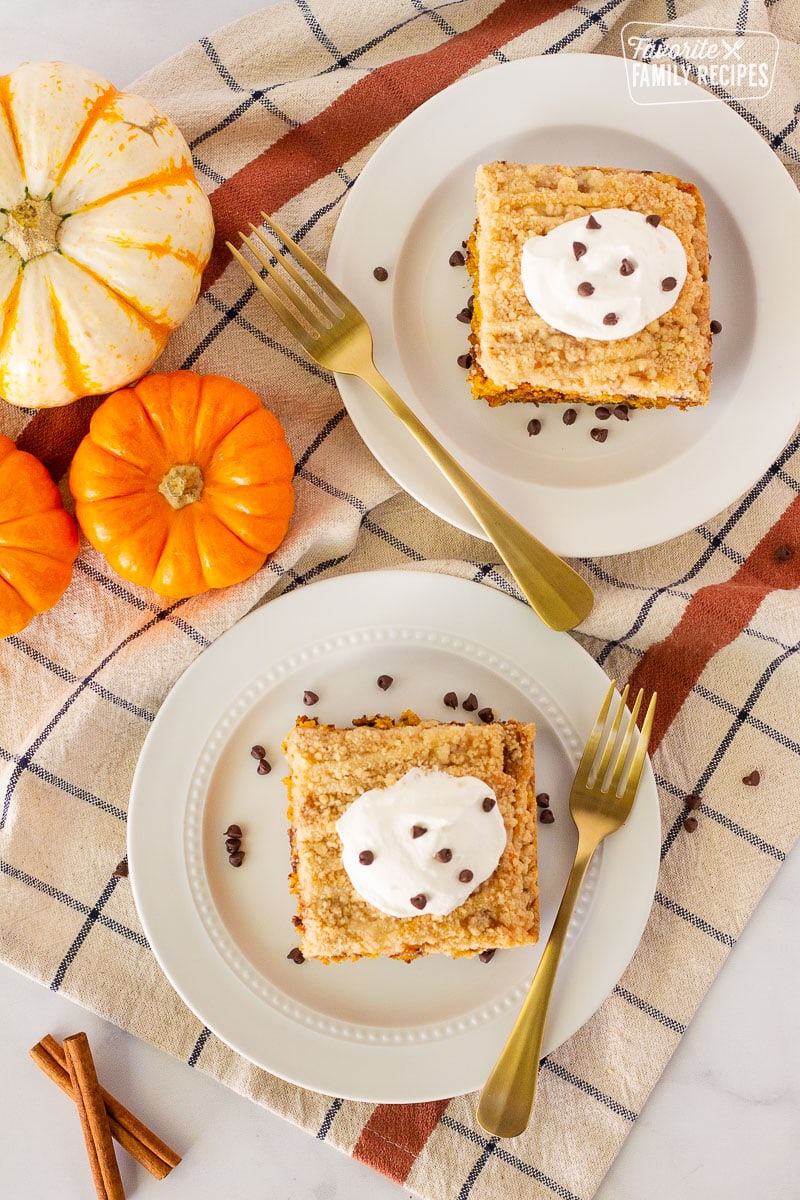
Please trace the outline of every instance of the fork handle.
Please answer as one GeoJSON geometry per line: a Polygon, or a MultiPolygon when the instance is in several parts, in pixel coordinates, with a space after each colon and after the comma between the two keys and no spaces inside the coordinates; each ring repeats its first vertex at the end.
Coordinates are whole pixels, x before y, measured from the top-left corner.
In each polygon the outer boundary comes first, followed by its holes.
{"type": "Polygon", "coordinates": [[[371,370],[360,370],[359,375],[381,398],[411,433],[451,484],[494,545],[533,609],[548,626],[561,631],[573,628],[587,617],[593,605],[593,593],[588,584],[565,562],[546,547],[507,512],[466,472],[417,417],[371,362],[371,370]]]}
{"type": "Polygon", "coordinates": [[[570,920],[588,867],[598,843],[598,838],[583,839],[579,836],[578,849],[552,930],[526,998],[506,1043],[481,1093],[477,1111],[478,1121],[487,1132],[500,1137],[512,1137],[521,1134],[527,1128],[535,1096],[544,1030],[550,999],[570,920]]]}

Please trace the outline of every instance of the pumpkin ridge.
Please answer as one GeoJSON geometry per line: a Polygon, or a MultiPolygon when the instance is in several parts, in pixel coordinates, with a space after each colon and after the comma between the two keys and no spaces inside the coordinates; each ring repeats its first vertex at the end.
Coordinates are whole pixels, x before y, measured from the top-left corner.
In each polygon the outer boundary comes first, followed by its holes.
{"type": "Polygon", "coordinates": [[[21,268],[19,275],[8,298],[5,311],[5,318],[0,329],[0,396],[3,392],[3,382],[5,377],[6,369],[3,364],[3,359],[13,331],[15,327],[19,308],[23,276],[21,268]]]}
{"type": "Polygon", "coordinates": [[[0,108],[2,108],[8,124],[20,167],[20,174],[24,181],[26,175],[22,146],[16,122],[11,105],[11,90],[10,75],[0,76],[0,108]]]}
{"type": "Polygon", "coordinates": [[[163,344],[174,329],[173,325],[156,321],[145,313],[127,297],[117,290],[114,286],[95,271],[81,263],[66,253],[61,252],[61,257],[78,269],[86,274],[107,291],[117,302],[124,309],[138,318],[153,335],[156,341],[163,344]]]}
{"type": "Polygon", "coordinates": [[[65,373],[65,386],[75,393],[91,392],[93,388],[92,382],[87,374],[86,369],[70,339],[67,324],[61,303],[56,293],[51,280],[47,278],[46,282],[52,309],[54,333],[54,347],[63,365],[65,373]]]}
{"type": "Polygon", "coordinates": [[[97,97],[88,110],[86,118],[76,136],[59,169],[54,182],[53,191],[60,185],[66,172],[75,160],[86,141],[92,129],[109,105],[119,94],[118,90],[110,83],[108,88],[97,97]]]}
{"type": "Polygon", "coordinates": [[[89,211],[100,207],[111,201],[138,191],[148,191],[185,182],[193,183],[199,189],[191,162],[185,161],[178,166],[173,165],[163,170],[133,181],[113,192],[104,195],[79,207],[71,214],[62,214],[65,220],[71,215],[89,211]]]}
{"type": "Polygon", "coordinates": [[[125,249],[135,249],[144,251],[156,257],[172,257],[179,263],[197,271],[201,271],[203,259],[200,255],[196,254],[185,248],[172,248],[168,243],[138,242],[131,238],[123,235],[109,236],[106,240],[125,249]]]}

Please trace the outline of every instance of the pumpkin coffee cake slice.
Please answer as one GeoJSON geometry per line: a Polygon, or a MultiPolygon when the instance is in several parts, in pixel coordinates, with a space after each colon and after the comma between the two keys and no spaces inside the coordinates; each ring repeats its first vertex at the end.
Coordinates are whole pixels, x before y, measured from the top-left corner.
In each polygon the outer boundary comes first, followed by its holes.
{"type": "Polygon", "coordinates": [[[424,721],[407,712],[397,722],[387,717],[364,718],[349,728],[334,728],[302,717],[286,739],[292,872],[290,880],[298,902],[297,924],[303,956],[330,962],[383,955],[408,961],[434,952],[457,957],[537,942],[539,925],[533,749],[535,726],[511,720],[480,725],[424,721]]]}

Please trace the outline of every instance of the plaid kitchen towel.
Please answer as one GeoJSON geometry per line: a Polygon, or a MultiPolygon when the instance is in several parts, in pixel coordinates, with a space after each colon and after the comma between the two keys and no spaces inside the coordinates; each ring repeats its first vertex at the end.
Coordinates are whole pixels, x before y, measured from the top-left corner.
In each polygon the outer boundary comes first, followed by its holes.
{"type": "MultiPolygon", "coordinates": [[[[230,375],[255,389],[285,425],[296,460],[297,511],[287,540],[257,576],[227,591],[174,603],[124,583],[84,543],[69,590],[55,608],[0,645],[3,698],[0,719],[0,951],[6,962],[213,1076],[428,1198],[588,1198],[594,1193],[697,1007],[800,829],[797,777],[800,760],[800,437],[796,436],[744,497],[713,521],[654,549],[576,564],[596,589],[596,607],[576,637],[610,674],[661,693],[654,753],[663,828],[662,863],[653,910],[640,947],[614,992],[590,1021],[542,1063],[537,1117],[526,1135],[504,1142],[486,1137],[475,1121],[475,1096],[412,1106],[342,1102],[294,1087],[256,1068],[220,1043],[181,1003],[158,968],[141,931],[127,881],[112,874],[125,853],[127,796],[137,756],[155,714],[174,682],[204,648],[256,604],[322,576],[378,567],[425,566],[515,591],[487,545],[440,522],[399,491],[357,437],[330,376],[302,357],[224,250],[225,240],[266,207],[321,261],[348,190],[385,134],[426,99],[460,77],[510,59],[574,51],[619,54],[621,25],[630,20],[773,31],[781,42],[776,81],[769,98],[752,103],[721,94],[768,141],[796,181],[800,176],[800,57],[794,0],[691,5],[679,0],[589,0],[569,8],[559,0],[462,0],[434,5],[417,0],[300,0],[251,15],[203,40],[141,79],[135,88],[174,118],[192,147],[197,171],[211,198],[219,236],[200,299],[157,365],[230,375]],[[703,798],[694,834],[683,827],[692,793],[703,798]]],[[[3,430],[46,462],[69,502],[63,474],[97,400],[84,400],[57,411],[0,412],[3,430]]]]}

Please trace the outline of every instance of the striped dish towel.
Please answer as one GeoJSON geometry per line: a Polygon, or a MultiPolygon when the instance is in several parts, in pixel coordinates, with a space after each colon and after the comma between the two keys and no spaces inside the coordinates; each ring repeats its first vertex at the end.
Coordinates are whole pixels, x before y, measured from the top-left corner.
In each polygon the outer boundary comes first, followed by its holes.
{"type": "MultiPolygon", "coordinates": [[[[800,179],[800,56],[792,5],[770,2],[687,4],[680,0],[589,0],[570,8],[558,0],[459,0],[438,5],[415,0],[299,0],[249,16],[195,44],[139,81],[136,89],[173,117],[191,145],[199,178],[211,196],[219,236],[199,303],[157,365],[233,376],[257,391],[285,425],[297,463],[297,512],[287,541],[257,576],[223,593],[170,604],[117,579],[85,544],[72,583],[58,607],[0,645],[0,953],[6,962],[213,1076],[427,1198],[587,1199],[593,1195],[700,1002],[800,829],[797,775],[800,751],[800,606],[800,438],[794,437],[770,470],[731,508],[692,532],[650,550],[576,564],[596,589],[596,607],[577,637],[611,676],[660,691],[661,701],[654,751],[663,829],[662,863],[652,915],[631,966],[594,1018],[543,1062],[538,1101],[540,1118],[524,1136],[503,1143],[486,1137],[475,1121],[475,1096],[414,1106],[342,1102],[284,1083],[243,1060],[209,1033],[178,999],[155,962],[138,922],[128,883],[112,873],[125,854],[127,801],[134,765],[154,715],[175,681],[205,647],[255,605],[313,579],[363,569],[420,565],[515,590],[485,544],[448,527],[400,492],[357,437],[330,376],[301,356],[227,257],[223,241],[266,208],[321,261],[348,190],[384,135],[422,102],[463,75],[518,57],[579,51],[619,54],[621,26],[630,19],[773,31],[781,41],[776,84],[767,100],[734,105],[800,179]],[[694,834],[683,829],[688,794],[703,797],[694,834]]],[[[48,464],[69,503],[63,475],[97,401],[87,399],[55,412],[0,412],[1,428],[48,464]]]]}

